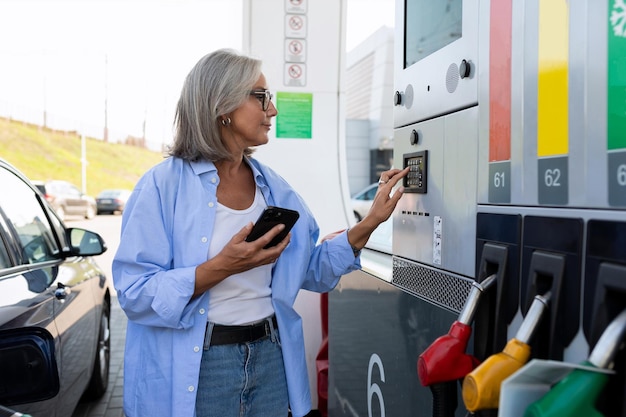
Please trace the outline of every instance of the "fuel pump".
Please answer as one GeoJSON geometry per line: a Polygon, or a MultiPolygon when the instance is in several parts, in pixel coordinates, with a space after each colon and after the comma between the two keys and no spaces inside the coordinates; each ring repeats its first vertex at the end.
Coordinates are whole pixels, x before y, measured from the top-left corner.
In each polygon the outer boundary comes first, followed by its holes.
{"type": "Polygon", "coordinates": [[[503,380],[522,367],[529,359],[531,350],[529,342],[543,315],[548,306],[552,294],[548,292],[542,295],[536,295],[528,312],[515,337],[508,342],[502,352],[492,355],[464,378],[462,389],[462,395],[466,408],[472,412],[481,410],[498,408],[499,402],[500,387],[503,380]]]}
{"type": "MultiPolygon", "coordinates": [[[[584,369],[575,369],[540,399],[529,406],[523,417],[571,417],[575,416],[600,417],[605,416],[597,410],[595,406],[596,401],[610,377],[607,373],[584,369]]],[[[588,359],[582,365],[599,369],[610,369],[613,365],[613,360],[623,341],[626,330],[626,310],[623,310],[610,324],[603,333],[588,359]]]]}
{"type": "Polygon", "coordinates": [[[471,334],[471,325],[481,294],[492,285],[498,275],[492,274],[480,283],[474,281],[464,306],[457,320],[452,324],[448,333],[438,338],[419,356],[417,367],[419,379],[422,385],[430,387],[433,398],[433,417],[449,417],[454,415],[457,404],[457,396],[456,383],[480,363],[478,359],[469,354],[465,353],[471,334]]]}

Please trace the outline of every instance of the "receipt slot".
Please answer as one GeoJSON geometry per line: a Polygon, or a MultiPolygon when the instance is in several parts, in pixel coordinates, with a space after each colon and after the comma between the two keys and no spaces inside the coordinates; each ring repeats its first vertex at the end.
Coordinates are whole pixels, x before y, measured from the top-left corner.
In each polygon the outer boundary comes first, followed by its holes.
{"type": "MultiPolygon", "coordinates": [[[[598,398],[610,377],[607,373],[597,372],[587,369],[576,369],[559,382],[546,394],[539,400],[531,404],[527,409],[523,417],[573,417],[577,416],[594,417],[605,417],[596,407],[598,398]]],[[[626,332],[626,310],[623,310],[610,324],[603,333],[588,359],[583,365],[600,369],[608,369],[612,367],[616,354],[624,340],[626,332]]]]}
{"type": "Polygon", "coordinates": [[[536,295],[530,308],[515,337],[508,342],[503,351],[491,356],[464,378],[462,389],[462,395],[466,408],[471,412],[482,410],[496,409],[499,405],[500,388],[502,381],[518,370],[528,361],[531,351],[529,343],[549,304],[550,292],[543,295],[536,295]]]}

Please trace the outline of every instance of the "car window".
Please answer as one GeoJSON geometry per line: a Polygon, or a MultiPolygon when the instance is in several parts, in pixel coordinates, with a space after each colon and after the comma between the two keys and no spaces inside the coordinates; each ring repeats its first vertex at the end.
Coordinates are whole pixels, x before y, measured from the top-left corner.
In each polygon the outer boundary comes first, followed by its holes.
{"type": "Polygon", "coordinates": [[[365,200],[373,200],[377,192],[377,187],[376,187],[369,189],[365,194],[365,200]]]}
{"type": "Polygon", "coordinates": [[[118,191],[114,190],[103,190],[98,196],[98,197],[103,198],[112,198],[116,197],[119,193],[118,191]]]}
{"type": "Polygon", "coordinates": [[[58,194],[62,192],[62,185],[56,182],[50,182],[45,185],[48,193],[51,193],[58,194]]]}
{"type": "Polygon", "coordinates": [[[373,184],[375,185],[371,185],[366,189],[356,194],[353,198],[357,200],[365,201],[369,201],[373,200],[375,196],[378,189],[378,184],[373,184]]]}
{"type": "Polygon", "coordinates": [[[23,256],[23,262],[33,264],[53,260],[59,251],[55,241],[54,236],[43,209],[36,197],[35,191],[14,174],[5,169],[0,169],[0,205],[19,237],[23,256]]]}
{"type": "Polygon", "coordinates": [[[0,240],[0,269],[9,268],[7,267],[11,266],[9,259],[8,252],[4,241],[1,237],[0,240]]]}
{"type": "Polygon", "coordinates": [[[79,197],[81,194],[80,190],[76,187],[70,184],[66,184],[66,192],[67,194],[72,196],[79,197]]]}

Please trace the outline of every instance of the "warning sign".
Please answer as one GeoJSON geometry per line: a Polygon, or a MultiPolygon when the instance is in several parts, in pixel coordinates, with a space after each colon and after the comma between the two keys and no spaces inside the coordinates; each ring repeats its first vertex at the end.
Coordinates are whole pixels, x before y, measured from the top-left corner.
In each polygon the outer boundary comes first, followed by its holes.
{"type": "Polygon", "coordinates": [[[306,56],[306,40],[302,39],[285,39],[285,62],[301,63],[305,62],[306,56]]]}
{"type": "Polygon", "coordinates": [[[306,25],[306,16],[302,15],[292,14],[287,14],[285,17],[285,37],[290,38],[305,38],[307,30],[306,25]]]}
{"type": "Polygon", "coordinates": [[[301,14],[305,14],[307,10],[307,0],[285,0],[285,9],[286,13],[301,14]]]}
{"type": "Polygon", "coordinates": [[[285,5],[284,28],[285,32],[284,47],[284,72],[283,85],[290,87],[302,87],[306,86],[307,32],[307,0],[285,0],[285,5]]]}
{"type": "Polygon", "coordinates": [[[285,63],[284,70],[284,86],[291,86],[300,87],[306,85],[306,65],[297,63],[285,63]]]}

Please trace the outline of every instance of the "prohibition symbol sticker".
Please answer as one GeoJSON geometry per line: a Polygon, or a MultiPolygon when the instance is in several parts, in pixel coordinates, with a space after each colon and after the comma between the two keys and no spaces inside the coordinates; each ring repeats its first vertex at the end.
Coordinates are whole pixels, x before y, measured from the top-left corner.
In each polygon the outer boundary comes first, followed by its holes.
{"type": "Polygon", "coordinates": [[[285,11],[288,13],[299,13],[301,14],[306,13],[307,7],[307,1],[305,0],[286,0],[285,5],[285,11]]]}
{"type": "Polygon", "coordinates": [[[290,78],[297,79],[301,77],[303,73],[302,67],[300,65],[294,64],[296,65],[290,65],[288,69],[288,71],[290,78]]]}
{"type": "Polygon", "coordinates": [[[302,52],[303,48],[302,42],[298,40],[294,40],[289,42],[289,51],[291,54],[298,55],[302,52]]]}
{"type": "Polygon", "coordinates": [[[302,64],[292,63],[286,63],[284,73],[284,85],[289,86],[306,86],[306,65],[302,64]]]}
{"type": "Polygon", "coordinates": [[[285,61],[288,62],[302,63],[305,62],[306,53],[306,40],[300,39],[285,39],[285,61]]]}
{"type": "Polygon", "coordinates": [[[285,32],[286,30],[285,36],[288,38],[305,38],[306,34],[306,16],[302,15],[291,14],[290,16],[289,14],[285,16],[285,32]]]}

